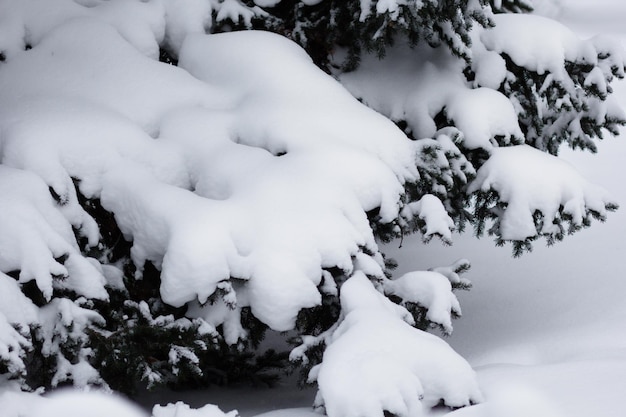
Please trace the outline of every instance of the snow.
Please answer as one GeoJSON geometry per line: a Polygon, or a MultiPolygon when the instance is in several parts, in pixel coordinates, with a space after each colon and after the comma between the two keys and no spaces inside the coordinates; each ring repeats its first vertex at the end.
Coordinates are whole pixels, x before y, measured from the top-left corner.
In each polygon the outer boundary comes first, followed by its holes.
{"type": "MultiPolygon", "coordinates": [[[[375,54],[365,55],[361,66],[355,71],[338,75],[339,79],[353,95],[362,99],[368,105],[395,121],[405,121],[413,137],[418,139],[435,137],[437,130],[434,118],[442,111],[464,135],[461,143],[468,149],[492,149],[495,136],[502,136],[506,142],[520,143],[524,139],[517,121],[516,112],[510,100],[496,90],[489,88],[472,89],[463,76],[463,62],[440,51],[423,46],[412,48],[400,43],[388,50],[385,60],[379,60],[375,54]]],[[[486,86],[497,88],[504,78],[505,67],[492,64],[495,59],[492,54],[478,61],[490,70],[476,68],[480,80],[487,78],[486,86]],[[494,75],[493,68],[497,68],[498,74],[494,75]]]]}
{"type": "Polygon", "coordinates": [[[317,381],[319,389],[316,405],[324,408],[327,414],[347,417],[368,416],[380,416],[384,409],[399,416],[414,416],[442,401],[450,407],[459,407],[479,402],[482,398],[472,368],[440,338],[414,328],[405,322],[406,312],[380,294],[364,274],[357,272],[343,284],[340,299],[345,317],[333,335],[324,353],[323,362],[312,370],[309,378],[317,381]]]}
{"type": "Polygon", "coordinates": [[[416,202],[407,204],[403,211],[403,216],[413,217],[417,217],[426,223],[426,230],[423,238],[428,239],[435,235],[441,236],[444,241],[450,242],[452,238],[452,230],[454,230],[454,223],[448,214],[441,200],[432,194],[426,194],[421,199],[416,202]]]}
{"type": "Polygon", "coordinates": [[[387,281],[384,285],[385,293],[393,294],[402,298],[403,302],[412,302],[428,309],[427,315],[427,319],[442,326],[448,334],[452,333],[452,314],[461,315],[461,308],[457,298],[452,292],[451,283],[447,277],[437,272],[431,271],[416,271],[405,274],[395,279],[387,281]]]}
{"type": "Polygon", "coordinates": [[[23,294],[17,282],[12,278],[0,272],[0,312],[8,322],[24,326],[37,322],[37,308],[30,299],[23,294]]]}
{"type": "Polygon", "coordinates": [[[152,417],[237,417],[238,415],[236,410],[224,414],[218,407],[210,404],[198,409],[192,409],[188,405],[181,402],[178,402],[174,404],[169,404],[166,406],[155,406],[152,412],[152,417]]]}
{"type": "Polygon", "coordinates": [[[469,90],[462,90],[452,96],[446,108],[446,114],[454,124],[464,135],[463,145],[469,149],[490,148],[489,143],[495,141],[495,136],[502,136],[513,142],[523,142],[523,135],[517,121],[517,115],[511,101],[497,91],[489,88],[478,88],[469,90]]]}
{"type": "Polygon", "coordinates": [[[513,61],[517,65],[541,74],[549,71],[559,80],[565,76],[564,65],[566,61],[574,62],[581,61],[594,65],[597,61],[595,49],[590,41],[581,41],[577,35],[559,22],[538,15],[520,15],[500,14],[494,16],[495,28],[483,31],[480,36],[482,41],[488,50],[506,53],[513,61]]]}
{"type": "MultiPolygon", "coordinates": [[[[377,250],[362,212],[382,203],[384,219],[397,215],[399,186],[417,176],[410,168],[415,149],[401,141],[402,135],[381,117],[360,106],[326,76],[310,69],[309,59],[296,48],[269,35],[201,36],[214,2],[191,1],[129,3],[118,9],[110,2],[90,2],[97,7],[82,7],[74,1],[41,2],[4,0],[0,2],[0,48],[7,59],[0,71],[1,168],[0,173],[0,269],[7,272],[21,268],[20,283],[34,279],[46,296],[64,284],[89,298],[103,298],[104,277],[120,284],[118,273],[79,256],[71,228],[79,226],[92,244],[98,235],[92,219],[78,208],[72,178],[79,178],[78,189],[87,196],[103,198],[135,245],[133,255],[138,264],[147,259],[164,268],[163,294],[173,304],[198,304],[232,276],[243,282],[228,295],[241,307],[249,305],[275,329],[289,329],[299,307],[319,303],[318,284],[323,282],[327,292],[337,291],[321,268],[337,265],[350,272],[359,268],[378,276],[376,259],[368,259],[357,247],[377,250]],[[160,65],[152,60],[162,40],[181,61],[181,68],[160,65]],[[351,109],[353,120],[371,120],[357,128],[332,116],[339,109],[351,109]],[[312,176],[342,179],[329,188],[304,180],[312,176]],[[315,201],[320,195],[338,202],[336,207],[322,209],[315,201]],[[260,56],[260,44],[272,50],[272,63],[260,56]],[[298,234],[307,235],[307,241],[287,248],[298,234]],[[66,203],[62,207],[50,197],[48,186],[66,203]],[[220,58],[193,61],[198,52],[220,58]],[[285,273],[294,278],[293,284],[273,277],[285,273]],[[205,264],[207,252],[222,254],[205,264]],[[348,167],[341,163],[348,155],[356,161],[348,167]],[[280,77],[283,90],[268,81],[280,77]],[[54,279],[55,275],[69,276],[63,284],[54,279]],[[198,228],[208,232],[192,240],[198,228]],[[137,193],[136,186],[146,185],[146,193],[137,193]],[[33,13],[35,2],[45,12],[33,13]],[[95,149],[100,158],[86,158],[95,149]],[[62,265],[55,259],[70,254],[62,265]],[[27,43],[35,48],[21,52],[27,43]],[[312,123],[311,114],[322,114],[312,123]]],[[[624,285],[620,275],[624,218],[620,215],[609,224],[516,264],[476,241],[461,238],[454,250],[474,258],[474,290],[462,300],[467,317],[455,324],[455,333],[449,341],[475,367],[486,402],[448,415],[516,417],[522,413],[544,417],[621,416],[624,385],[624,285]]],[[[529,150],[521,160],[508,158],[506,149],[493,149],[494,135],[519,137],[519,126],[511,122],[510,109],[494,91],[472,90],[457,76],[451,83],[439,58],[399,65],[410,52],[402,47],[389,51],[389,59],[378,64],[366,57],[361,71],[341,78],[354,94],[395,121],[406,120],[416,138],[436,137],[435,116],[442,110],[464,128],[464,146],[489,149],[491,158],[471,187],[493,189],[510,198],[502,226],[507,238],[522,238],[536,234],[528,209],[538,209],[551,219],[561,206],[579,224],[589,207],[601,213],[607,200],[604,192],[585,181],[567,165],[529,150]],[[548,181],[525,168],[540,165],[556,178],[576,178],[576,188],[551,189],[548,181]],[[483,112],[465,123],[459,117],[478,102],[483,112]],[[515,175],[502,183],[493,180],[504,165],[515,175]],[[434,107],[425,108],[414,98],[427,96],[434,107]],[[525,231],[517,235],[511,226],[520,223],[525,231]],[[370,82],[382,67],[383,78],[370,82]]],[[[341,291],[347,313],[328,351],[328,360],[358,364],[367,356],[375,366],[372,375],[358,366],[317,369],[325,407],[368,415],[387,406],[406,414],[424,409],[414,395],[425,390],[424,405],[433,405],[442,396],[453,406],[479,398],[472,370],[439,339],[410,329],[381,298],[369,312],[360,300],[378,294],[358,271],[341,291]],[[452,392],[438,390],[436,379],[449,377],[461,385],[452,392]],[[402,348],[416,344],[426,347],[423,356],[402,348]],[[396,355],[416,366],[399,366],[396,355]],[[383,372],[395,385],[381,384],[383,372]],[[380,343],[400,336],[401,343],[380,343]],[[357,385],[370,395],[357,396],[357,385]],[[343,344],[358,352],[350,357],[343,344]]],[[[539,59],[536,71],[551,71],[571,56],[593,59],[586,46],[571,32],[533,15],[522,21],[498,24],[500,32],[481,32],[491,49],[508,52],[519,65],[529,65],[528,58],[539,59]],[[544,35],[557,27],[560,44],[544,35]],[[551,54],[537,55],[546,44],[551,54]],[[529,42],[519,42],[521,29],[529,42]],[[515,44],[504,42],[512,32],[515,44]]],[[[83,327],[99,320],[74,304],[53,303],[41,318],[10,275],[0,274],[0,358],[28,347],[29,341],[11,326],[39,321],[46,325],[50,344],[58,313],[66,325],[83,327]]],[[[144,414],[125,404],[86,394],[62,393],[48,400],[34,395],[0,392],[0,408],[9,416],[85,415],[85,410],[132,417],[144,414]],[[41,402],[40,414],[28,413],[41,402]],[[67,403],[77,406],[69,415],[67,403]]],[[[406,284],[411,299],[429,305],[435,321],[446,325],[456,305],[444,272],[426,274],[447,298],[428,298],[428,289],[409,283],[410,273],[395,281],[406,284]]],[[[502,61],[486,49],[474,68],[479,86],[495,88],[503,78],[502,61]]],[[[428,225],[427,234],[450,236],[449,222],[436,200],[426,198],[416,210],[428,225]]],[[[240,337],[236,313],[220,301],[214,310],[196,312],[214,325],[232,323],[229,342],[240,337]]],[[[155,415],[230,416],[211,406],[194,410],[180,403],[155,408],[155,415]]],[[[615,177],[614,161],[624,160],[624,145],[609,145],[610,162],[587,169],[602,183],[615,177]]],[[[405,257],[415,260],[414,249],[432,266],[452,254],[437,248],[422,248],[417,241],[405,242],[405,257]]],[[[313,415],[309,408],[267,412],[263,417],[313,415]]],[[[239,16],[238,2],[221,2],[221,16],[239,16]]],[[[78,372],[88,382],[91,372],[79,364],[62,372],[78,372]]],[[[586,81],[602,88],[601,75],[595,72],[586,81]]]]}
{"type": "Polygon", "coordinates": [[[183,42],[187,35],[194,33],[204,33],[210,26],[210,18],[213,8],[212,2],[201,0],[169,0],[163,2],[165,9],[165,17],[166,23],[164,41],[168,51],[175,56],[178,56],[178,52],[182,46],[183,42]]]}
{"type": "Polygon", "coordinates": [[[490,158],[478,171],[475,179],[468,187],[468,193],[473,193],[479,190],[484,191],[494,190],[507,205],[500,217],[500,233],[504,240],[521,240],[541,234],[559,233],[558,217],[567,215],[572,226],[581,227],[590,210],[605,218],[607,204],[617,204],[610,199],[606,190],[588,182],[567,162],[526,145],[519,146],[494,149],[490,158]],[[541,228],[537,231],[533,216],[538,210],[544,218],[541,228]]]}
{"type": "Polygon", "coordinates": [[[313,417],[317,417],[321,414],[313,412],[306,408],[294,408],[290,409],[286,409],[259,414],[255,417],[313,417]]]}

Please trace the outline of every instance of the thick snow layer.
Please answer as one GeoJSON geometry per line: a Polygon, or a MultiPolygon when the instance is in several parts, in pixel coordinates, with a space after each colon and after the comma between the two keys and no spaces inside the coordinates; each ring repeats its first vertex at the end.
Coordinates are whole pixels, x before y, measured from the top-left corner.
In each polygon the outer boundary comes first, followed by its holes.
{"type": "Polygon", "coordinates": [[[46,356],[55,356],[57,360],[57,367],[51,382],[53,388],[68,380],[72,381],[75,387],[84,388],[92,384],[103,384],[100,375],[89,362],[92,350],[83,346],[88,338],[87,333],[88,328],[93,324],[104,326],[106,321],[95,311],[79,307],[77,303],[65,298],[56,298],[38,310],[38,321],[41,331],[40,336],[43,343],[41,353],[46,356]],[[77,351],[71,362],[65,357],[61,347],[68,342],[77,345],[77,351]]]}
{"type": "MultiPolygon", "coordinates": [[[[476,367],[486,403],[454,411],[449,417],[519,417],[517,410],[526,410],[528,415],[540,417],[557,417],[623,416],[624,370],[624,353],[626,334],[622,331],[626,318],[624,299],[626,288],[622,273],[623,236],[626,231],[626,218],[620,209],[606,224],[600,224],[548,249],[539,247],[522,258],[512,259],[508,250],[494,247],[488,239],[478,241],[469,234],[455,237],[455,245],[444,250],[438,245],[423,245],[419,238],[406,239],[401,250],[395,241],[384,249],[401,262],[399,273],[446,263],[458,256],[472,257],[473,265],[471,276],[475,287],[461,298],[465,316],[455,323],[455,331],[448,341],[476,367]],[[492,401],[497,402],[496,408],[487,405],[492,401]]],[[[586,34],[610,31],[623,32],[623,17],[626,4],[612,0],[536,0],[534,4],[544,10],[562,9],[569,21],[586,34]]],[[[606,184],[620,201],[626,201],[622,179],[626,147],[623,140],[612,140],[600,145],[600,154],[588,157],[579,153],[563,153],[568,159],[573,160],[583,173],[597,183],[606,184]]],[[[265,408],[293,407],[286,390],[279,389],[265,408]]],[[[310,409],[268,412],[262,416],[311,417],[310,409]]],[[[255,412],[240,406],[242,416],[254,416],[255,412]]],[[[624,85],[617,85],[617,93],[624,98],[624,85]]],[[[449,414],[449,409],[430,414],[439,416],[449,414]]],[[[311,402],[305,397],[300,404],[307,405],[311,402]]]]}
{"type": "Polygon", "coordinates": [[[513,106],[507,98],[496,90],[485,88],[478,88],[469,90],[461,90],[452,96],[445,109],[447,116],[464,135],[463,145],[468,149],[487,148],[490,141],[496,145],[495,137],[500,136],[513,139],[514,142],[523,142],[524,138],[518,123],[517,115],[513,106]]]}
{"type": "Polygon", "coordinates": [[[433,119],[446,104],[453,94],[465,88],[465,81],[462,74],[462,64],[451,59],[444,53],[424,47],[413,49],[405,45],[399,45],[388,50],[385,60],[379,60],[375,54],[362,56],[362,63],[356,71],[340,74],[339,79],[353,95],[362,99],[368,105],[395,121],[406,121],[415,138],[433,137],[437,129],[433,119]],[[370,82],[373,78],[377,82],[370,82]]]}
{"type": "MultiPolygon", "coordinates": [[[[79,207],[77,191],[90,198],[100,198],[104,208],[112,212],[126,238],[133,241],[132,256],[140,279],[146,260],[162,269],[161,297],[176,307],[195,300],[204,303],[222,281],[237,278],[246,282],[247,295],[237,308],[249,305],[256,317],[278,330],[291,329],[299,309],[319,304],[322,269],[336,266],[350,273],[354,267],[352,258],[363,248],[378,252],[365,212],[378,208],[383,222],[398,218],[404,182],[418,179],[415,163],[416,147],[390,121],[359,103],[333,79],[318,69],[297,45],[279,36],[261,32],[185,36],[177,68],[148,59],[118,26],[82,14],[77,18],[42,31],[33,49],[12,57],[0,71],[3,177],[31,176],[32,193],[22,186],[27,201],[18,209],[12,201],[7,209],[32,214],[29,223],[12,225],[34,231],[16,233],[21,240],[33,235],[41,249],[16,251],[15,244],[2,253],[2,271],[21,270],[21,282],[35,278],[46,297],[52,293],[52,276],[69,276],[58,288],[73,289],[88,297],[104,297],[100,268],[78,255],[71,227],[79,229],[94,246],[99,233],[93,219],[79,207]],[[55,260],[69,253],[64,265],[55,260]],[[58,198],[54,203],[47,188],[58,198]]],[[[154,31],[154,42],[161,42],[157,27],[154,31]]],[[[115,6],[99,3],[97,9],[115,6]]],[[[233,340],[239,331],[233,326],[233,340]]]]}
{"type": "Polygon", "coordinates": [[[35,46],[53,30],[74,19],[86,17],[115,26],[122,36],[140,52],[151,57],[158,57],[159,49],[158,45],[163,38],[165,26],[165,11],[160,1],[140,2],[110,2],[97,0],[88,5],[82,5],[80,1],[66,0],[56,0],[43,2],[36,0],[1,0],[0,9],[5,11],[2,15],[6,16],[10,24],[0,25],[0,48],[9,59],[23,50],[26,45],[35,46]]]}
{"type": "Polygon", "coordinates": [[[500,232],[503,239],[520,240],[535,236],[540,233],[550,234],[559,232],[558,225],[553,221],[562,215],[567,215],[573,226],[581,226],[591,210],[602,217],[606,217],[606,205],[612,203],[606,190],[587,181],[567,162],[526,145],[494,149],[490,158],[478,171],[476,179],[468,186],[468,193],[493,190],[499,194],[500,200],[508,203],[500,219],[500,232]],[[533,214],[538,211],[543,215],[544,220],[540,231],[536,229],[533,214]]]}
{"type": "MultiPolygon", "coordinates": [[[[10,389],[5,390],[6,385],[10,385],[9,381],[2,381],[3,385],[3,389],[0,390],[0,407],[4,417],[30,417],[33,413],[33,409],[37,408],[46,401],[41,395],[37,394],[22,392],[10,389]]],[[[58,417],[56,416],[50,415],[50,417],[58,417]]]]}
{"type": "Polygon", "coordinates": [[[495,365],[479,370],[479,380],[485,392],[486,402],[480,405],[459,410],[445,415],[449,417],[524,417],[530,415],[540,417],[593,416],[619,417],[623,415],[623,410],[619,405],[626,385],[623,378],[626,368],[623,357],[618,359],[602,359],[584,360],[534,366],[495,365]]]}
{"type": "Polygon", "coordinates": [[[400,309],[379,293],[363,273],[357,272],[342,286],[341,303],[345,317],[333,335],[330,343],[324,353],[323,362],[311,372],[311,378],[317,380],[319,391],[316,402],[323,407],[329,416],[378,416],[385,410],[403,417],[420,415],[423,410],[436,405],[441,401],[452,407],[460,407],[479,402],[481,398],[472,368],[440,338],[413,328],[403,320],[400,309]]]}
{"type": "MultiPolygon", "coordinates": [[[[108,296],[104,288],[105,279],[89,260],[83,257],[78,250],[71,224],[54,202],[45,183],[37,176],[27,171],[7,167],[3,163],[0,167],[0,208],[3,214],[0,218],[0,270],[6,272],[19,271],[19,282],[23,283],[35,280],[44,297],[50,299],[54,286],[61,288],[69,285],[77,292],[88,297],[106,299],[108,296]]],[[[86,229],[92,228],[95,223],[86,220],[83,212],[78,212],[79,216],[85,219],[86,229]]],[[[20,298],[15,298],[13,302],[20,303],[20,298]]],[[[92,232],[88,229],[86,235],[92,232]]]]}
{"type": "Polygon", "coordinates": [[[493,17],[496,26],[481,33],[480,37],[487,49],[508,55],[516,65],[523,67],[541,74],[549,72],[559,80],[563,79],[565,71],[564,67],[565,61],[576,62],[585,62],[592,65],[597,62],[597,54],[591,41],[581,41],[577,35],[559,22],[541,16],[531,15],[505,14],[498,14],[493,17]]]}
{"type": "Polygon", "coordinates": [[[435,196],[430,194],[425,194],[419,201],[412,203],[406,205],[403,211],[403,215],[411,217],[416,216],[426,223],[424,238],[427,239],[435,235],[441,236],[444,241],[451,242],[452,236],[452,232],[454,229],[454,222],[449,215],[440,199],[435,196]]]}
{"type": "MultiPolygon", "coordinates": [[[[36,46],[52,31],[74,19],[87,18],[107,24],[115,28],[126,41],[142,54],[152,58],[158,58],[160,45],[176,58],[186,36],[193,33],[204,33],[210,28],[212,13],[216,14],[217,22],[228,18],[237,23],[241,17],[249,27],[252,17],[265,14],[259,7],[248,8],[236,0],[162,0],[140,1],[78,0],[49,0],[44,2],[37,0],[1,0],[0,5],[0,52],[9,60],[18,55],[27,47],[36,46]]],[[[264,0],[265,6],[274,0],[264,0]]]]}
{"type": "Polygon", "coordinates": [[[405,302],[410,302],[418,304],[428,310],[426,317],[428,320],[441,325],[448,334],[452,333],[452,315],[461,315],[461,308],[457,298],[452,292],[452,287],[449,279],[440,273],[432,271],[416,271],[405,274],[395,279],[385,281],[384,284],[385,293],[391,294],[399,297],[405,302]]]}
{"type": "Polygon", "coordinates": [[[43,397],[39,394],[8,391],[0,393],[0,409],[3,417],[82,417],[86,416],[99,417],[147,417],[148,414],[126,399],[109,393],[94,391],[83,391],[61,390],[43,397]]]}
{"type": "MultiPolygon", "coordinates": [[[[363,56],[362,64],[356,71],[339,74],[339,79],[355,96],[360,98],[371,107],[395,121],[405,121],[414,137],[418,139],[434,137],[437,130],[435,118],[442,111],[464,135],[462,142],[465,147],[471,149],[480,148],[491,149],[495,136],[501,136],[508,140],[523,141],[523,137],[518,124],[515,109],[509,100],[499,92],[491,89],[472,89],[463,76],[463,62],[450,56],[447,52],[423,46],[412,48],[401,44],[388,49],[385,59],[381,60],[374,54],[363,56]]],[[[480,84],[491,87],[498,88],[504,77],[504,72],[499,76],[501,82],[480,84]]],[[[494,74],[480,71],[481,76],[492,79],[494,74]]],[[[490,67],[492,63],[482,62],[490,67]]]]}

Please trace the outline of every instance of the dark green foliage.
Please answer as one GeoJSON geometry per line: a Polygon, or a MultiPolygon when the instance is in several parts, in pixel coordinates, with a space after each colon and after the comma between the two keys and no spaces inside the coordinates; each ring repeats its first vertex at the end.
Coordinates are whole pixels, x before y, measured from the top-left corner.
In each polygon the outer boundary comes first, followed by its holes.
{"type": "Polygon", "coordinates": [[[117,390],[132,395],[142,386],[153,387],[164,385],[174,389],[206,387],[213,385],[228,385],[246,383],[270,385],[279,378],[279,369],[284,368],[286,353],[277,353],[271,350],[257,355],[256,348],[262,337],[257,333],[244,344],[229,347],[215,331],[207,331],[204,321],[183,318],[181,309],[174,309],[162,303],[159,298],[151,298],[149,303],[144,301],[136,302],[128,300],[128,295],[113,291],[111,302],[100,305],[106,314],[107,324],[105,331],[95,331],[90,334],[95,354],[94,362],[106,382],[117,390]],[[110,308],[119,304],[122,308],[110,308]]]}
{"type": "MultiPolygon", "coordinates": [[[[620,68],[612,67],[610,74],[605,74],[601,82],[606,89],[600,87],[594,82],[589,82],[591,71],[599,71],[599,67],[585,62],[565,62],[565,79],[560,80],[549,72],[540,74],[534,71],[516,65],[509,56],[504,56],[509,75],[499,90],[508,97],[519,103],[522,110],[519,114],[519,122],[526,139],[526,143],[538,149],[557,155],[561,144],[565,143],[572,148],[596,152],[595,139],[602,139],[604,130],[617,135],[619,126],[626,124],[621,114],[608,112],[603,115],[599,115],[594,105],[607,99],[607,94],[612,91],[608,83],[615,77],[622,78],[620,68]]],[[[610,58],[599,56],[599,61],[610,58]]]]}
{"type": "MultiPolygon", "coordinates": [[[[274,7],[264,9],[269,15],[258,16],[252,20],[252,28],[272,31],[285,36],[297,42],[308,52],[319,67],[328,70],[331,62],[336,62],[340,50],[346,50],[346,58],[340,63],[345,70],[357,68],[362,52],[374,52],[383,58],[387,46],[392,45],[397,38],[406,38],[413,46],[420,42],[425,42],[434,47],[446,45],[453,54],[466,60],[470,57],[468,50],[471,43],[468,30],[477,23],[486,27],[492,24],[484,12],[483,8],[465,0],[425,0],[417,5],[413,2],[399,6],[397,10],[377,11],[377,2],[373,0],[369,10],[361,10],[361,2],[357,0],[328,0],[309,7],[298,0],[283,0],[274,7]]],[[[243,22],[220,21],[213,24],[213,31],[220,31],[246,28],[243,22]]],[[[487,0],[478,0],[481,6],[487,5],[487,0]]]]}
{"type": "Polygon", "coordinates": [[[533,7],[531,1],[527,0],[490,0],[489,2],[491,6],[493,11],[497,13],[528,13],[533,11],[533,7]]]}
{"type": "Polygon", "coordinates": [[[50,355],[46,355],[42,354],[42,350],[44,341],[36,335],[41,333],[41,328],[33,326],[31,329],[32,350],[29,351],[24,361],[26,366],[27,372],[23,377],[25,386],[30,390],[34,390],[40,387],[50,388],[52,379],[56,369],[56,358],[50,355]]]}
{"type": "MultiPolygon", "coordinates": [[[[545,238],[548,245],[561,241],[567,236],[592,225],[592,220],[604,222],[607,218],[595,210],[588,209],[585,214],[580,225],[573,223],[570,215],[564,211],[564,207],[560,206],[551,225],[555,227],[558,231],[544,232],[545,216],[538,210],[533,213],[533,220],[537,234],[524,240],[510,241],[502,239],[500,229],[500,216],[507,206],[500,198],[496,191],[491,190],[487,192],[481,191],[474,193],[473,197],[474,201],[475,235],[479,237],[485,234],[495,237],[496,246],[504,246],[507,242],[511,243],[513,256],[518,257],[532,250],[532,244],[540,238],[545,238]]],[[[619,208],[614,204],[610,203],[604,208],[611,213],[619,208]]]]}

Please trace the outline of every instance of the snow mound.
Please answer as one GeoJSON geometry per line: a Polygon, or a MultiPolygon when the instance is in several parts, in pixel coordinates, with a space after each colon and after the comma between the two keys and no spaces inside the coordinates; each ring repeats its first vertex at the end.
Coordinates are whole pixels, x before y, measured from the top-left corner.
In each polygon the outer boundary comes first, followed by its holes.
{"type": "Polygon", "coordinates": [[[454,222],[449,215],[440,199],[431,194],[426,194],[419,200],[415,202],[407,204],[403,210],[403,216],[410,218],[417,217],[425,223],[424,239],[427,240],[436,235],[441,237],[446,242],[452,242],[452,232],[454,229],[454,222]]]}
{"type": "Polygon", "coordinates": [[[395,279],[385,281],[384,284],[385,293],[399,297],[405,302],[412,302],[424,307],[428,310],[426,318],[430,321],[441,325],[448,335],[452,333],[452,319],[453,315],[461,316],[461,309],[457,298],[452,292],[452,286],[450,280],[445,276],[440,273],[432,271],[415,271],[403,275],[395,279]]]}
{"type": "Polygon", "coordinates": [[[318,406],[323,406],[328,416],[358,417],[380,416],[384,410],[403,417],[420,415],[424,407],[433,407],[441,401],[452,407],[462,407],[481,401],[481,397],[472,368],[440,338],[416,329],[403,320],[402,309],[384,297],[361,272],[356,272],[342,287],[341,302],[345,317],[333,335],[324,355],[322,363],[312,370],[311,378],[317,380],[319,390],[316,402],[318,406]]]}
{"type": "Polygon", "coordinates": [[[609,197],[607,191],[588,182],[567,162],[526,145],[511,147],[494,149],[491,156],[478,171],[477,176],[468,188],[468,193],[493,190],[498,193],[501,201],[506,202],[506,206],[499,218],[501,238],[505,240],[522,240],[539,235],[555,235],[563,232],[560,219],[565,219],[574,227],[580,227],[594,215],[605,218],[608,207],[617,205],[609,197]],[[540,213],[543,219],[538,227],[535,220],[536,213],[540,213]]]}
{"type": "Polygon", "coordinates": [[[533,15],[509,14],[498,14],[493,17],[496,27],[482,31],[480,38],[487,49],[509,56],[517,65],[541,74],[548,72],[561,81],[566,76],[565,69],[565,61],[574,62],[581,61],[594,66],[597,62],[597,53],[591,41],[581,41],[577,35],[559,22],[541,16],[533,15]]]}
{"type": "Polygon", "coordinates": [[[513,142],[523,142],[523,134],[518,124],[517,115],[513,106],[507,97],[495,90],[487,88],[478,88],[474,89],[462,90],[452,96],[450,103],[445,108],[446,114],[454,124],[464,135],[463,145],[468,149],[487,148],[486,144],[490,143],[497,146],[495,138],[499,136],[511,138],[513,142]]]}

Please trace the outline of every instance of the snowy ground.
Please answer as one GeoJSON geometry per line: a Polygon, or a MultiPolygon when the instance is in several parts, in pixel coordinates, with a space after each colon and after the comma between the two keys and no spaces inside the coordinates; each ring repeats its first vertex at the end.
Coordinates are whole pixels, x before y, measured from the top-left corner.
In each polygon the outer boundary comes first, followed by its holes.
{"type": "MultiPolygon", "coordinates": [[[[447,341],[478,370],[480,383],[487,400],[486,404],[456,411],[449,417],[522,416],[553,417],[623,416],[626,380],[626,282],[622,257],[626,248],[626,192],[623,181],[626,176],[626,142],[622,138],[609,138],[601,144],[598,156],[564,151],[563,156],[574,163],[587,178],[606,187],[623,207],[603,224],[598,224],[548,249],[539,244],[532,253],[513,260],[509,248],[496,248],[488,237],[478,241],[469,236],[457,236],[453,247],[445,248],[436,243],[426,246],[415,240],[405,241],[402,250],[392,244],[388,249],[400,260],[401,272],[448,263],[460,257],[468,257],[474,266],[468,275],[475,287],[468,293],[459,295],[465,317],[456,322],[454,334],[447,341]]],[[[539,11],[561,20],[584,37],[605,33],[617,35],[626,46],[626,28],[622,25],[626,14],[626,3],[614,0],[562,0],[539,6],[539,11]]],[[[242,416],[252,416],[264,407],[268,409],[309,405],[313,394],[284,391],[268,392],[250,393],[250,409],[226,395],[223,400],[211,398],[226,410],[237,406],[242,416]]],[[[304,408],[301,413],[291,411],[271,413],[271,417],[309,415],[304,408]]],[[[622,103],[626,107],[626,82],[616,87],[622,103]]]]}

